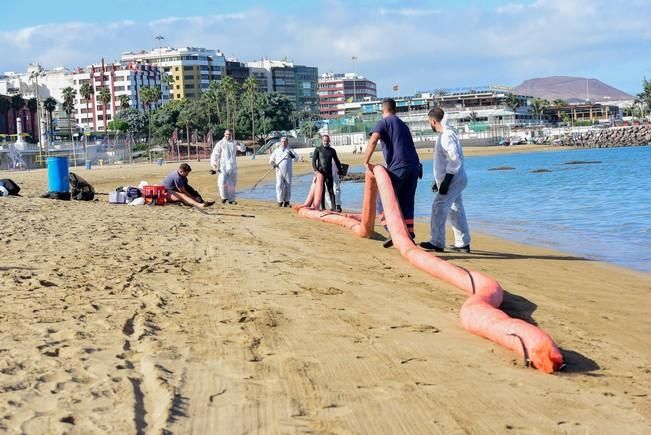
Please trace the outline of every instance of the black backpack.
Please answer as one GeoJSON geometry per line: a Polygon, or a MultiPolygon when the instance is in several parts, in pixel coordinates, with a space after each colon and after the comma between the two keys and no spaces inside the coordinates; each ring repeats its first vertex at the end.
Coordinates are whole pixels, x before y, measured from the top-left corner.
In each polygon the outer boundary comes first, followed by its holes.
{"type": "Polygon", "coordinates": [[[74,173],[70,172],[69,175],[69,181],[71,189],[71,198],[75,200],[91,201],[94,199],[95,191],[93,187],[86,181],[81,177],[74,173]]]}
{"type": "Polygon", "coordinates": [[[0,179],[0,185],[2,185],[8,192],[10,196],[20,196],[19,194],[20,188],[13,180],[9,179],[0,179]]]}

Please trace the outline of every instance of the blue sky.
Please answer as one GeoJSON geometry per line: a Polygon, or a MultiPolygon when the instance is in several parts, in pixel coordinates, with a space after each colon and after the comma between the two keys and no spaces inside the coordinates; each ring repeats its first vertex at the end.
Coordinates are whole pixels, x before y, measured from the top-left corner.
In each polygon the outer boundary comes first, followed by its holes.
{"type": "Polygon", "coordinates": [[[121,52],[156,47],[154,35],[165,35],[166,45],[177,46],[193,45],[219,49],[242,60],[286,57],[302,64],[318,66],[320,71],[356,71],[376,81],[380,95],[389,95],[393,84],[400,84],[401,94],[439,88],[494,84],[516,85],[528,78],[556,75],[572,75],[596,78],[630,93],[640,92],[642,76],[651,77],[651,0],[608,1],[604,0],[446,1],[382,0],[265,1],[183,0],[174,1],[112,0],[107,2],[32,0],[28,11],[22,2],[3,2],[0,26],[0,71],[24,71],[28,63],[37,61],[47,67],[63,66],[76,67],[98,62],[103,57],[108,61],[119,59],[121,52]]]}

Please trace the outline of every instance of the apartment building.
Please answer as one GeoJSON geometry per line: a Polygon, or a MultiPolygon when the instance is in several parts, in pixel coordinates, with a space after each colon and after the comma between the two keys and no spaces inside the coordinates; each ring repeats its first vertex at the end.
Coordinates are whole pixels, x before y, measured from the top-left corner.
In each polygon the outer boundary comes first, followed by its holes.
{"type": "Polygon", "coordinates": [[[124,52],[121,57],[122,63],[139,63],[147,65],[161,66],[169,81],[169,94],[165,94],[165,101],[169,98],[176,100],[184,98],[192,99],[199,98],[208,88],[210,81],[220,82],[222,78],[226,73],[226,59],[221,51],[203,48],[193,47],[174,48],[170,47],[163,47],[158,49],[136,52],[124,52]]]}
{"type": "Polygon", "coordinates": [[[262,59],[257,61],[247,62],[247,66],[250,70],[250,74],[254,76],[258,82],[260,90],[266,89],[266,92],[276,92],[286,96],[297,111],[308,111],[314,113],[318,113],[318,97],[317,93],[318,71],[318,67],[313,67],[301,65],[295,65],[293,62],[262,59]]]}
{"type": "Polygon", "coordinates": [[[374,82],[354,73],[324,73],[319,77],[318,84],[319,112],[323,118],[331,118],[345,115],[344,103],[349,103],[377,98],[377,91],[375,82],[374,82]]]}
{"type": "MultiPolygon", "coordinates": [[[[140,92],[143,87],[160,87],[164,96],[170,93],[166,82],[161,80],[161,70],[156,66],[131,62],[127,63],[107,64],[103,61],[99,64],[90,66],[84,69],[80,68],[71,74],[72,86],[76,91],[75,112],[76,124],[87,131],[98,131],[105,130],[108,124],[115,116],[120,109],[120,102],[121,96],[126,95],[129,99],[130,106],[142,110],[148,109],[143,107],[140,92]],[[93,91],[93,96],[88,101],[83,98],[80,92],[82,86],[87,83],[91,84],[93,91]],[[110,101],[106,106],[98,99],[102,88],[108,89],[111,97],[110,101]]],[[[162,98],[156,103],[157,108],[163,104],[166,100],[162,98]]]]}

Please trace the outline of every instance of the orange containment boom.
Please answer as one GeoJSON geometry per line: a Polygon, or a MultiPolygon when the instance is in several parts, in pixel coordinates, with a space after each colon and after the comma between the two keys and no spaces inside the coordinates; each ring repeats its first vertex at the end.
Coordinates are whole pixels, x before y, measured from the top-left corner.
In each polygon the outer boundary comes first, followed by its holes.
{"type": "Polygon", "coordinates": [[[546,373],[552,373],[563,367],[563,356],[550,336],[540,328],[522,320],[512,318],[498,308],[503,301],[503,289],[497,281],[486,275],[459,267],[417,247],[410,238],[403,218],[387,171],[383,166],[373,165],[372,172],[366,170],[363,209],[361,215],[319,211],[319,205],[324,192],[322,174],[316,175],[305,203],[294,208],[300,216],[335,224],[351,229],[360,237],[369,237],[373,234],[376,209],[376,197],[379,191],[386,220],[394,245],[409,262],[438,279],[449,283],[470,294],[460,311],[460,316],[463,327],[470,332],[493,341],[517,353],[524,358],[525,362],[546,373]]]}

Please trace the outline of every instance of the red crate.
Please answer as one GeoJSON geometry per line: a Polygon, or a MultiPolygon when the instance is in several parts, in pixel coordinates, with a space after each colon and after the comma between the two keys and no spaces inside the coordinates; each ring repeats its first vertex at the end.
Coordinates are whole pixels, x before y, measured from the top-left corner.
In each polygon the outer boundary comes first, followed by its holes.
{"type": "Polygon", "coordinates": [[[145,203],[151,203],[153,202],[157,205],[164,205],[166,201],[166,190],[164,186],[160,185],[145,185],[142,189],[142,194],[145,199],[145,203]]]}

